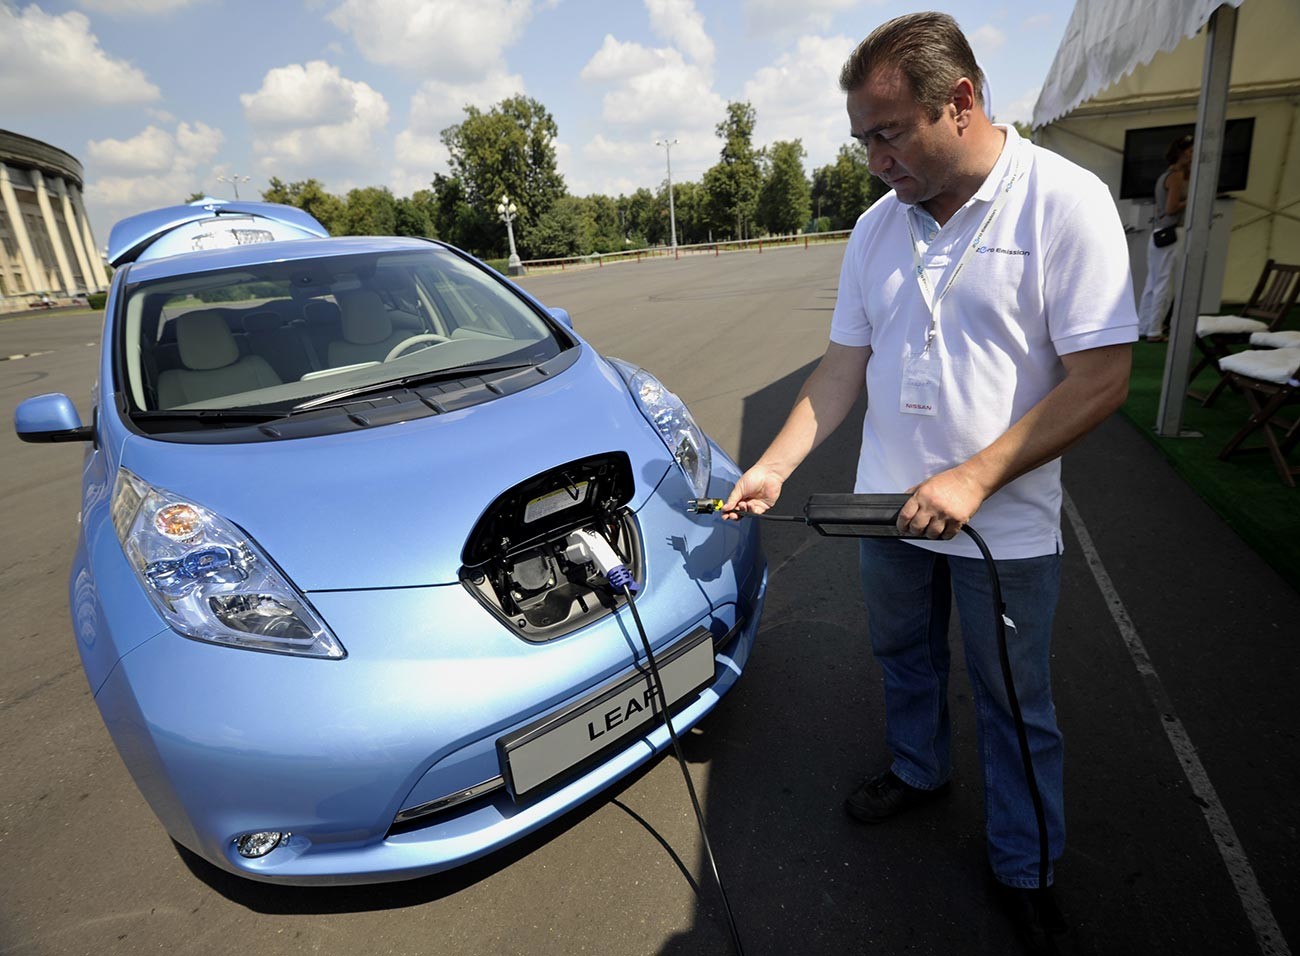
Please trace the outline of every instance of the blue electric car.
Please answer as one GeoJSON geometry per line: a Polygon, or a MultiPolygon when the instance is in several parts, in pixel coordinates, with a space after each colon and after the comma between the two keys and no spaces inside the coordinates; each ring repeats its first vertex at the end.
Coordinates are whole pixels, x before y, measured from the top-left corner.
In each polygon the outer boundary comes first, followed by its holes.
{"type": "Polygon", "coordinates": [[[755,525],[686,514],[689,498],[724,496],[739,470],[699,429],[685,406],[647,371],[595,353],[568,320],[463,252],[432,240],[331,237],[306,213],[272,204],[208,202],[152,212],[118,223],[109,246],[117,270],[109,293],[92,420],[84,425],[66,395],[39,395],[18,407],[15,427],[24,440],[86,442],[81,527],[69,580],[73,628],[86,675],[108,730],[139,788],[173,839],[218,866],[247,878],[294,884],[371,882],[429,875],[492,852],[588,800],[669,744],[625,598],[606,579],[613,564],[629,570],[678,729],[697,723],[741,675],[758,627],[767,577],[755,525]]]}

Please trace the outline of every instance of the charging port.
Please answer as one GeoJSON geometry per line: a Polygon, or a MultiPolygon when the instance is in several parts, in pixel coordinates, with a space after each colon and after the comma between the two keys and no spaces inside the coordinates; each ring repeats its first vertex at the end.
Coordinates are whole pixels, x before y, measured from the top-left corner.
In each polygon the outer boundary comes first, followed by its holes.
{"type": "Polygon", "coordinates": [[[641,580],[641,544],[633,517],[626,508],[634,487],[630,462],[625,452],[612,452],[575,461],[526,480],[498,497],[475,525],[463,551],[462,583],[486,609],[524,640],[539,642],[551,641],[615,611],[626,599],[611,590],[592,550],[606,547],[641,580]]]}

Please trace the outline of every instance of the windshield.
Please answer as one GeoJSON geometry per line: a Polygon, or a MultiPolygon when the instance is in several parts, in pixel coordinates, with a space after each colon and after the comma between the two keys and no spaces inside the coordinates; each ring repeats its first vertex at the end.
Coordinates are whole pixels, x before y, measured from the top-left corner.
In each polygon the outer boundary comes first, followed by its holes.
{"type": "Polygon", "coordinates": [[[535,311],[505,286],[445,249],[431,245],[428,250],[407,250],[282,261],[224,271],[207,272],[127,286],[122,339],[128,387],[135,407],[147,411],[293,407],[312,397],[380,385],[467,365],[540,363],[566,348],[535,311]]]}

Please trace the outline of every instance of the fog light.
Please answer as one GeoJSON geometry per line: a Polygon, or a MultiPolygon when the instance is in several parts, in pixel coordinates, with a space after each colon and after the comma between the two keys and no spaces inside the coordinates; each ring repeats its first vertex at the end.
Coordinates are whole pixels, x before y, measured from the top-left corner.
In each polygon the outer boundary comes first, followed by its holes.
{"type": "Polygon", "coordinates": [[[263,857],[288,839],[291,834],[287,832],[273,831],[261,831],[242,835],[236,841],[236,849],[241,856],[252,859],[263,857]]]}

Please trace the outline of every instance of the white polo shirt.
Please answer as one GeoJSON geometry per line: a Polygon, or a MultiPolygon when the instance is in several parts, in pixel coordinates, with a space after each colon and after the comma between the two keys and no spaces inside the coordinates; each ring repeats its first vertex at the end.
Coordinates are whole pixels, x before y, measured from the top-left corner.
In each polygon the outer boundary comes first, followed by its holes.
{"type": "MultiPolygon", "coordinates": [[[[1126,239],[1108,189],[1095,175],[1021,138],[1008,126],[1003,153],[980,189],[942,228],[919,206],[908,207],[889,192],[859,218],[846,249],[829,339],[838,344],[873,348],[866,374],[868,403],[855,488],[857,493],[898,493],[959,464],[993,443],[1065,377],[1060,355],[1137,340],[1137,326],[1126,239]],[[915,274],[909,216],[922,265],[940,302],[929,358],[938,362],[940,381],[934,415],[904,413],[900,401],[905,363],[923,351],[932,319],[915,274]],[[945,285],[986,218],[997,193],[1018,172],[1004,204],[948,290],[945,285]]],[[[999,560],[1061,553],[1059,458],[1014,480],[985,501],[970,523],[999,560]]],[[[968,537],[960,534],[953,541],[913,541],[931,550],[973,557],[980,554],[968,537]]]]}

